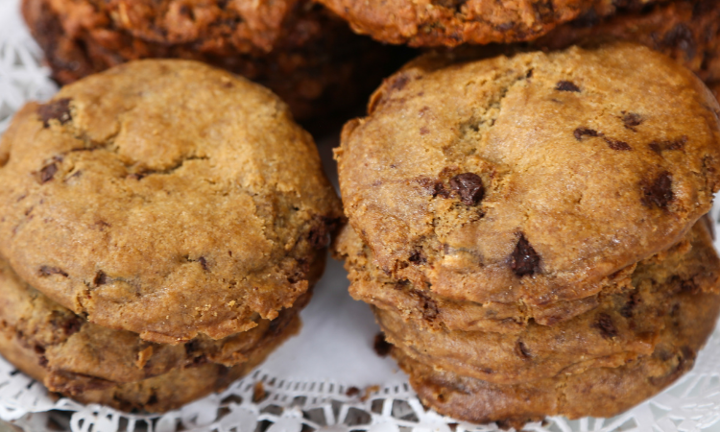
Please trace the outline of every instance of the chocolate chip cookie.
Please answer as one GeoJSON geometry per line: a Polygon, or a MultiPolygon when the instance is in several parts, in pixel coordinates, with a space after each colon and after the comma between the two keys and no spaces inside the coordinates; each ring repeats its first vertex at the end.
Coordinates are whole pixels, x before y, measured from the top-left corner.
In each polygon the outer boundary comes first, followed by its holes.
{"type": "Polygon", "coordinates": [[[551,53],[533,52],[478,61],[454,62],[453,54],[432,54],[414,61],[386,81],[370,100],[368,117],[347,123],[337,155],[341,190],[349,223],[372,254],[374,264],[397,284],[407,280],[414,287],[455,301],[490,302],[538,306],[586,297],[616,273],[679,242],[698,218],[710,209],[713,193],[720,189],[717,104],[698,78],[666,57],[638,45],[615,43],[592,49],[575,48],[551,53]]]}
{"type": "Polygon", "coordinates": [[[339,201],[322,171],[317,151],[310,135],[294,123],[285,104],[267,90],[244,79],[197,62],[176,60],[148,60],[124,64],[65,87],[47,104],[30,103],[19,112],[0,143],[0,253],[25,282],[88,321],[111,329],[132,331],[151,343],[182,344],[202,335],[216,340],[257,327],[259,318],[272,320],[302,297],[322,269],[328,235],[342,215],[339,201]]]}
{"type": "Polygon", "coordinates": [[[279,344],[297,331],[299,325],[298,310],[304,306],[305,298],[295,304],[293,308],[283,310],[274,321],[258,320],[257,326],[248,331],[217,341],[201,337],[182,345],[168,345],[145,342],[137,334],[121,330],[113,330],[93,324],[54,302],[22,281],[4,261],[0,262],[0,354],[53,391],[86,403],[100,403],[124,410],[139,409],[152,412],[171,410],[225,386],[254,368],[279,344]]]}
{"type": "Polygon", "coordinates": [[[354,35],[344,23],[319,5],[303,0],[261,1],[224,1],[190,2],[171,0],[152,2],[133,0],[100,1],[96,0],[23,0],[23,14],[33,35],[44,51],[55,78],[64,84],[130,60],[149,58],[179,58],[199,60],[247,77],[270,88],[288,103],[295,117],[302,120],[326,116],[339,110],[351,108],[366,97],[380,82],[382,78],[400,66],[397,62],[397,50],[374,43],[370,39],[354,35]]]}

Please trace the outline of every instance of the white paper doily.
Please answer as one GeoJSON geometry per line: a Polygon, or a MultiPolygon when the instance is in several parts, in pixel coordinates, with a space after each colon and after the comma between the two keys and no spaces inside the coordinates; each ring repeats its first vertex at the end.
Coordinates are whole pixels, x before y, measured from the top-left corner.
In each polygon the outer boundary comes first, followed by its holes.
{"type": "MultiPolygon", "coordinates": [[[[82,432],[177,432],[181,431],[248,432],[489,432],[498,430],[494,425],[471,425],[425,411],[407,382],[407,378],[390,359],[379,358],[372,350],[372,339],[378,331],[368,307],[351,299],[347,293],[347,279],[340,263],[330,261],[324,277],[316,287],[314,300],[302,313],[303,331],[280,348],[257,370],[224,391],[163,415],[131,415],[96,405],[86,406],[68,399],[53,400],[41,384],[31,379],[0,358],[0,418],[32,432],[67,430],[82,432]]],[[[585,419],[570,421],[563,418],[549,418],[543,423],[528,424],[524,430],[540,432],[682,432],[720,431],[720,333],[718,329],[701,353],[694,369],[668,390],[622,415],[611,419],[585,419]]],[[[0,133],[5,129],[12,114],[28,100],[46,100],[57,90],[42,62],[42,53],[29,36],[18,13],[18,0],[0,0],[0,133]]],[[[328,174],[335,180],[334,167],[329,151],[337,141],[330,139],[319,145],[328,174]]],[[[712,216],[717,222],[720,210],[716,207],[712,216]]]]}

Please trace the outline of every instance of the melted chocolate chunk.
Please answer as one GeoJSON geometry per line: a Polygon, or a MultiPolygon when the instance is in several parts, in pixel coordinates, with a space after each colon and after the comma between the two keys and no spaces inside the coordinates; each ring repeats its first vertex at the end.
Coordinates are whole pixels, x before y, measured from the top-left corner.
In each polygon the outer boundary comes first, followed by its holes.
{"type": "Polygon", "coordinates": [[[662,42],[664,45],[674,47],[683,51],[684,51],[687,61],[693,58],[697,52],[697,47],[692,30],[684,23],[679,23],[668,32],[665,35],[662,42]]]}
{"type": "Polygon", "coordinates": [[[322,216],[316,216],[314,219],[313,226],[310,230],[308,237],[310,244],[316,249],[324,249],[329,243],[329,239],[330,233],[332,233],[340,222],[338,219],[332,219],[322,216]]]}
{"type": "Polygon", "coordinates": [[[408,260],[412,263],[418,265],[424,265],[427,263],[427,259],[424,254],[419,250],[415,250],[409,258],[408,260]]]}
{"type": "Polygon", "coordinates": [[[46,166],[41,169],[39,175],[40,180],[40,184],[43,184],[53,179],[55,174],[58,170],[57,164],[54,162],[46,166]]]}
{"type": "Polygon", "coordinates": [[[563,80],[564,81],[559,81],[556,85],[555,90],[560,91],[579,92],[581,91],[579,87],[571,81],[567,81],[563,80]]]}
{"type": "Polygon", "coordinates": [[[642,195],[641,202],[647,207],[652,208],[653,206],[662,209],[667,209],[668,205],[674,198],[672,187],[672,177],[670,173],[666,171],[661,173],[651,182],[647,180],[641,183],[642,195]]]}
{"type": "Polygon", "coordinates": [[[523,234],[521,234],[515,249],[510,258],[510,268],[519,278],[528,275],[532,275],[540,272],[539,264],[540,262],[540,257],[529,243],[523,234]]]}
{"type": "Polygon", "coordinates": [[[64,277],[68,277],[68,274],[66,272],[59,268],[48,266],[41,266],[39,270],[39,275],[42,277],[47,277],[53,275],[59,275],[64,277]]]}
{"type": "Polygon", "coordinates": [[[636,131],[635,127],[639,126],[644,120],[640,114],[627,112],[629,113],[623,112],[622,120],[625,128],[631,130],[635,132],[636,131]]]}
{"type": "Polygon", "coordinates": [[[522,341],[518,341],[516,346],[519,356],[524,359],[528,359],[531,358],[530,352],[527,347],[522,341]]]}
{"type": "Polygon", "coordinates": [[[688,136],[684,135],[674,140],[658,140],[654,141],[649,144],[650,149],[659,154],[660,154],[664,151],[680,150],[683,149],[688,140],[688,136]]]}
{"type": "Polygon", "coordinates": [[[475,206],[483,199],[485,191],[482,180],[479,176],[473,173],[462,173],[451,178],[449,183],[451,188],[459,194],[462,203],[468,206],[475,206]]]}
{"type": "Polygon", "coordinates": [[[578,127],[580,128],[575,129],[574,134],[573,132],[575,138],[579,141],[582,141],[582,137],[584,136],[597,137],[602,135],[595,130],[588,128],[582,127],[578,127]]]}
{"type": "Polygon", "coordinates": [[[606,138],[608,137],[604,138],[605,141],[611,149],[618,151],[628,151],[632,150],[632,147],[627,143],[623,141],[614,139],[612,138],[606,138]]]}
{"type": "Polygon", "coordinates": [[[627,303],[620,309],[620,313],[622,317],[628,318],[632,318],[634,313],[634,309],[641,303],[640,295],[636,292],[630,295],[630,297],[627,303]]]}
{"type": "Polygon", "coordinates": [[[381,332],[375,335],[373,347],[377,355],[381,357],[385,357],[391,352],[392,345],[387,342],[383,333],[381,332]]]}
{"type": "Polygon", "coordinates": [[[95,279],[94,277],[93,283],[95,286],[99,286],[104,285],[108,282],[108,278],[106,274],[101,270],[96,273],[95,279]]]}
{"type": "Polygon", "coordinates": [[[43,124],[44,128],[48,128],[50,125],[50,120],[58,120],[61,124],[65,124],[72,119],[70,109],[70,103],[71,99],[67,98],[64,98],[52,101],[38,107],[37,112],[43,124]]]}
{"type": "Polygon", "coordinates": [[[599,313],[596,323],[592,326],[599,330],[602,336],[607,339],[611,339],[617,336],[618,332],[611,318],[608,314],[604,313],[599,313]]]}

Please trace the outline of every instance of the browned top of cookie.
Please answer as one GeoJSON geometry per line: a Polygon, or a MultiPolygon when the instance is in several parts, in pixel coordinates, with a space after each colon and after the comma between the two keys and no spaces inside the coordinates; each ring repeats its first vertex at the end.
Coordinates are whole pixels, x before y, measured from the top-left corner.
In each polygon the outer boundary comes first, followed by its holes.
{"type": "Polygon", "coordinates": [[[337,155],[341,189],[350,223],[372,252],[376,266],[396,280],[405,279],[445,297],[482,303],[487,301],[548,303],[573,296],[579,284],[593,284],[621,269],[676,244],[698,218],[710,209],[713,194],[720,186],[717,169],[720,158],[717,102],[695,76],[665,57],[641,46],[619,43],[588,50],[578,48],[547,54],[537,52],[473,62],[453,63],[452,58],[430,55],[413,62],[385,82],[370,102],[368,117],[347,123],[337,155]]]}
{"type": "MultiPolygon", "coordinates": [[[[380,41],[392,43],[406,43],[412,46],[454,46],[464,43],[485,44],[493,42],[507,43],[533,40],[545,34],[558,25],[591,13],[602,16],[611,15],[616,11],[617,3],[604,0],[532,0],[523,2],[470,0],[319,0],[349,22],[358,33],[367,34],[380,41]]],[[[653,0],[635,0],[622,3],[624,8],[639,8],[653,0]]]]}
{"type": "Polygon", "coordinates": [[[285,105],[269,91],[228,73],[195,62],[167,60],[129,63],[63,88],[53,100],[44,105],[30,104],[20,111],[0,143],[0,252],[24,280],[61,304],[103,326],[140,333],[144,339],[166,343],[182,342],[202,333],[215,339],[254,327],[257,315],[271,319],[308,289],[309,272],[321,262],[329,226],[340,214],[340,204],[323,173],[312,138],[293,122],[285,105]]]}

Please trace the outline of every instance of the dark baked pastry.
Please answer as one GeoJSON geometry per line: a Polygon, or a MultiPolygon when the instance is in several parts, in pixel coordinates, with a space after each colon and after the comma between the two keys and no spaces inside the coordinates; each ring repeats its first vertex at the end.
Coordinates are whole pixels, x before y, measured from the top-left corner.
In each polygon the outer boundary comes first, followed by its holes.
{"type": "Polygon", "coordinates": [[[247,331],[216,341],[201,337],[182,345],[167,345],[145,342],[132,332],[105,328],[91,323],[49,299],[23,282],[4,261],[0,263],[0,354],[53,391],[86,403],[99,403],[124,410],[138,409],[153,412],[170,410],[224,387],[254,368],[277,346],[297,331],[299,324],[297,313],[305,304],[307,295],[292,308],[283,310],[274,321],[259,320],[257,326],[247,331]]]}
{"type": "Polygon", "coordinates": [[[534,40],[561,24],[587,15],[605,16],[614,14],[618,8],[625,10],[634,10],[650,4],[653,0],[637,0],[618,2],[603,0],[532,0],[523,2],[470,0],[436,0],[422,1],[400,0],[319,0],[323,4],[348,21],[354,30],[362,34],[367,34],[380,41],[399,44],[404,43],[418,47],[443,46],[456,46],[463,43],[484,44],[494,42],[507,43],[534,40]]]}
{"type": "Polygon", "coordinates": [[[0,251],[20,277],[39,291],[93,323],[137,333],[145,340],[161,343],[184,343],[202,334],[218,339],[256,327],[260,318],[272,320],[302,297],[322,269],[329,232],[342,213],[338,198],[323,173],[312,137],[293,122],[285,104],[269,91],[246,80],[197,62],[176,60],[149,60],[125,64],[63,88],[55,98],[44,105],[30,104],[21,110],[0,143],[0,246],[0,251]]]}
{"type": "Polygon", "coordinates": [[[345,24],[320,6],[305,0],[253,1],[246,0],[194,2],[167,0],[152,2],[133,0],[102,1],[98,0],[23,0],[23,13],[33,35],[44,51],[56,79],[64,84],[127,61],[146,58],[182,58],[203,61],[249,78],[270,88],[288,103],[295,117],[302,120],[333,114],[338,110],[351,108],[365,98],[380,82],[382,78],[399,67],[396,51],[353,34],[345,24]]]}
{"type": "Polygon", "coordinates": [[[558,27],[543,37],[530,44],[534,46],[550,49],[562,49],[574,44],[611,38],[640,43],[673,58],[694,72],[706,82],[714,82],[720,80],[720,0],[680,0],[660,3],[639,11],[618,14],[614,16],[603,18],[594,13],[587,14],[570,23],[558,27]]]}

